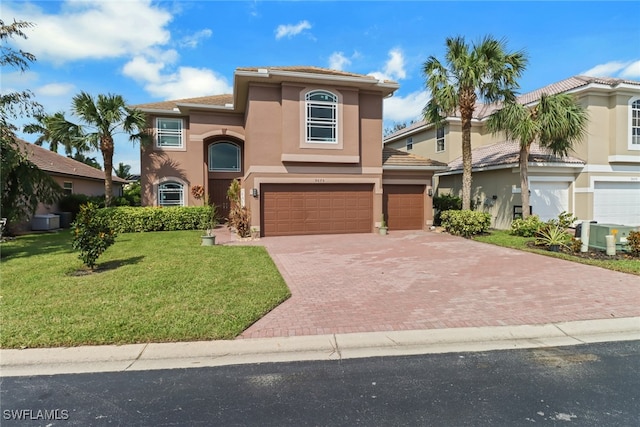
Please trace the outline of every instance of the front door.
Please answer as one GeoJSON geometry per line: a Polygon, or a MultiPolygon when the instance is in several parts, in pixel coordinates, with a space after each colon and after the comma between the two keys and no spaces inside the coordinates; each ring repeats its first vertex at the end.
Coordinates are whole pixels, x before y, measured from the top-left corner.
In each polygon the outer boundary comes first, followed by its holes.
{"type": "Polygon", "coordinates": [[[209,200],[216,205],[218,217],[221,219],[227,219],[230,211],[230,203],[227,194],[228,189],[233,179],[211,179],[209,187],[209,200]]]}

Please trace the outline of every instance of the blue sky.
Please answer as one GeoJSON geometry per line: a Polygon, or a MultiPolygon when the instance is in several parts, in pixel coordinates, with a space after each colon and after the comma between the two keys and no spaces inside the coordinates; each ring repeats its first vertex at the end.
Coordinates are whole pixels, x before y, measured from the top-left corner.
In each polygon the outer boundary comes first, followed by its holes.
{"type": "MultiPolygon", "coordinates": [[[[506,39],[509,50],[525,50],[530,62],[520,82],[523,93],[578,74],[640,80],[640,27],[637,20],[639,1],[613,2],[564,2],[396,1],[159,1],[141,0],[63,1],[18,1],[2,0],[0,15],[6,23],[16,19],[34,23],[35,27],[26,31],[30,38],[12,40],[11,45],[36,55],[37,60],[26,73],[13,72],[7,68],[2,70],[2,92],[30,89],[48,113],[68,110],[73,96],[83,90],[92,94],[113,93],[123,95],[129,104],[134,104],[231,92],[234,68],[250,66],[312,65],[389,78],[398,82],[401,88],[385,103],[385,126],[417,119],[427,99],[421,65],[431,55],[443,60],[445,38],[460,35],[473,42],[488,34],[506,39]]],[[[117,139],[114,163],[122,162],[131,165],[134,172],[139,172],[139,149],[123,137],[117,139]]],[[[21,134],[32,142],[37,136],[21,134]]]]}

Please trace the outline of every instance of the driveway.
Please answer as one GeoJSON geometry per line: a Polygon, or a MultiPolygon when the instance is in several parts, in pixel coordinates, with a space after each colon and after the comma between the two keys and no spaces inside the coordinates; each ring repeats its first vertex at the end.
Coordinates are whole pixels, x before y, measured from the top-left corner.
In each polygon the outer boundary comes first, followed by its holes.
{"type": "Polygon", "coordinates": [[[513,325],[640,316],[640,277],[477,242],[436,232],[410,231],[397,231],[385,236],[366,234],[279,237],[264,238],[254,243],[264,245],[277,265],[292,293],[291,297],[244,332],[240,338],[248,338],[341,333],[513,325]]]}

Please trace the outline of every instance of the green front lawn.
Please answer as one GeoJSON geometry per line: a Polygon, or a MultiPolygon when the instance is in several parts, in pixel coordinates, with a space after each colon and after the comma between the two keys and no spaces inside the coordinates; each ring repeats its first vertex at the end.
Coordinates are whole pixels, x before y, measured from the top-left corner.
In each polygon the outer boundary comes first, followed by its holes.
{"type": "Polygon", "coordinates": [[[45,347],[225,339],[233,339],[253,323],[289,297],[289,290],[265,249],[258,246],[200,246],[200,231],[187,231],[121,234],[110,248],[99,258],[97,271],[87,275],[76,252],[71,250],[71,233],[66,232],[24,236],[1,245],[1,322],[0,348],[45,347]]]}
{"type": "Polygon", "coordinates": [[[506,247],[532,252],[576,262],[600,267],[621,272],[640,275],[640,259],[628,257],[627,259],[601,259],[607,257],[587,258],[581,257],[567,253],[560,253],[552,252],[542,248],[536,248],[528,246],[527,243],[533,241],[535,238],[528,238],[510,235],[509,231],[501,230],[493,230],[487,235],[475,236],[474,240],[506,247]]]}

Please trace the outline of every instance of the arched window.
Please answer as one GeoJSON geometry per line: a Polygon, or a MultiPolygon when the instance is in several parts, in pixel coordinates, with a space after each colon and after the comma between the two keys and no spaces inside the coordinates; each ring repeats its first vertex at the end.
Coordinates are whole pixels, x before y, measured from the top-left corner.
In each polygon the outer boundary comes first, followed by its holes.
{"type": "Polygon", "coordinates": [[[629,149],[634,150],[640,150],[640,99],[631,100],[633,101],[630,104],[630,132],[629,149]]]}
{"type": "Polygon", "coordinates": [[[158,185],[158,205],[163,207],[176,206],[184,206],[184,186],[177,182],[168,181],[158,185]]]}
{"type": "Polygon", "coordinates": [[[330,92],[317,90],[307,93],[305,97],[306,107],[306,115],[305,119],[306,127],[306,143],[337,143],[337,108],[338,100],[337,96],[330,92]]]}
{"type": "Polygon", "coordinates": [[[218,142],[210,145],[208,154],[209,158],[209,171],[232,172],[241,172],[241,149],[237,144],[230,142],[218,142]]]}

